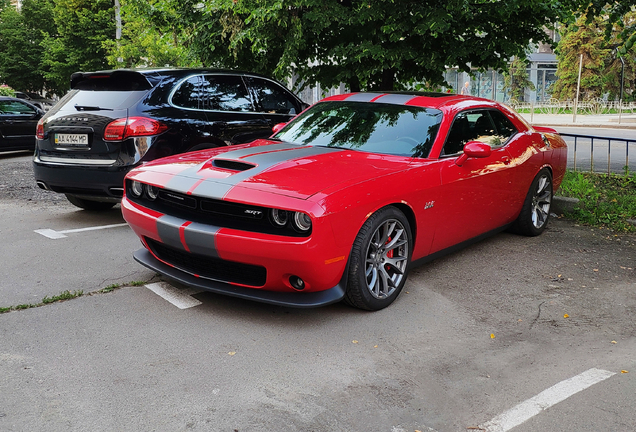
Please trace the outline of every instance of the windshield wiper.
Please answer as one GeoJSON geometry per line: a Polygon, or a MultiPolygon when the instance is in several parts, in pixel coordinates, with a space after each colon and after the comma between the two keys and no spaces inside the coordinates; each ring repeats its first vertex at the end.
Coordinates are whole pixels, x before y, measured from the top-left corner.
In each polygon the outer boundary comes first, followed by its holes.
{"type": "Polygon", "coordinates": [[[99,111],[104,110],[113,111],[113,109],[96,106],[90,106],[76,105],[74,106],[77,111],[99,111]]]}

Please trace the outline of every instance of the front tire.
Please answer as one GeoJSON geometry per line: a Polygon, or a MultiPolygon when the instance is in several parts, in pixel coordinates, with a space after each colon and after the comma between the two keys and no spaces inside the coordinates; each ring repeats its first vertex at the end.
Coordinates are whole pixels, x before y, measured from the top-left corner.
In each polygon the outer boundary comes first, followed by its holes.
{"type": "Polygon", "coordinates": [[[390,305],[397,297],[405,284],[413,246],[410,224],[402,212],[393,206],[389,206],[382,209],[371,216],[364,224],[354,242],[351,254],[349,269],[349,281],[345,297],[345,302],[352,306],[366,310],[380,310],[390,305]]]}
{"type": "Polygon", "coordinates": [[[94,201],[81,198],[71,195],[66,194],[66,197],[70,203],[80,208],[90,211],[104,211],[112,208],[116,204],[111,202],[94,201]]]}
{"type": "Polygon", "coordinates": [[[533,181],[525,200],[520,214],[515,223],[515,231],[523,235],[530,236],[539,236],[545,229],[549,219],[553,195],[552,176],[549,170],[544,167],[537,175],[533,181]]]}

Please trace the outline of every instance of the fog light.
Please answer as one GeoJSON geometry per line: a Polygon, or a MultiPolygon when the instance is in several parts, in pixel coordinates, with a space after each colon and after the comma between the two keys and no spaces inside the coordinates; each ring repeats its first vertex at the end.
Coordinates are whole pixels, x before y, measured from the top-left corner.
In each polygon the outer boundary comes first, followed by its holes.
{"type": "Polygon", "coordinates": [[[296,276],[290,276],[289,281],[292,287],[297,290],[302,290],[305,288],[305,284],[303,280],[300,278],[296,276]]]}

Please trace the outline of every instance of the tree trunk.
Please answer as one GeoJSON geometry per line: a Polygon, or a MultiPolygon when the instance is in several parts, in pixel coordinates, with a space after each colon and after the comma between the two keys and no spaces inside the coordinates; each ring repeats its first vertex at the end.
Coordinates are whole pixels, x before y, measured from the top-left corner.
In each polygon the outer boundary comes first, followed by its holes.
{"type": "Polygon", "coordinates": [[[379,90],[386,91],[394,91],[395,75],[395,71],[392,69],[384,69],[382,72],[381,82],[379,90]]]}

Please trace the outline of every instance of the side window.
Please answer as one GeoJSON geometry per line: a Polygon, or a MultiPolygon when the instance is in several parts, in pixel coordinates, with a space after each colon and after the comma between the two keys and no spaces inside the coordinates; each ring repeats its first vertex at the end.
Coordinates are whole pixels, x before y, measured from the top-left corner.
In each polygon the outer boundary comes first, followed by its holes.
{"type": "Polygon", "coordinates": [[[503,145],[507,139],[499,133],[492,120],[488,110],[482,110],[466,111],[458,114],[455,119],[452,125],[442,152],[441,156],[456,155],[462,152],[464,145],[470,141],[479,141],[487,144],[494,148],[503,145]]]}
{"type": "Polygon", "coordinates": [[[6,100],[4,101],[0,101],[0,114],[19,115],[31,115],[36,114],[37,111],[30,106],[24,103],[17,101],[6,100]]]}
{"type": "Polygon", "coordinates": [[[490,113],[501,141],[504,143],[510,138],[518,132],[512,123],[504,114],[497,110],[492,110],[490,113]]]}
{"type": "Polygon", "coordinates": [[[257,99],[257,103],[258,111],[267,113],[286,114],[296,114],[300,112],[300,108],[296,99],[285,89],[273,82],[255,77],[248,77],[247,79],[257,99]]]}
{"type": "Polygon", "coordinates": [[[202,109],[202,103],[203,99],[202,94],[202,76],[195,76],[189,78],[181,84],[172,97],[172,103],[179,107],[195,109],[202,109]]]}
{"type": "Polygon", "coordinates": [[[204,75],[190,78],[182,83],[173,96],[172,101],[176,106],[194,109],[223,111],[244,112],[248,112],[253,111],[252,103],[246,88],[242,80],[239,76],[221,75],[204,75]]]}

